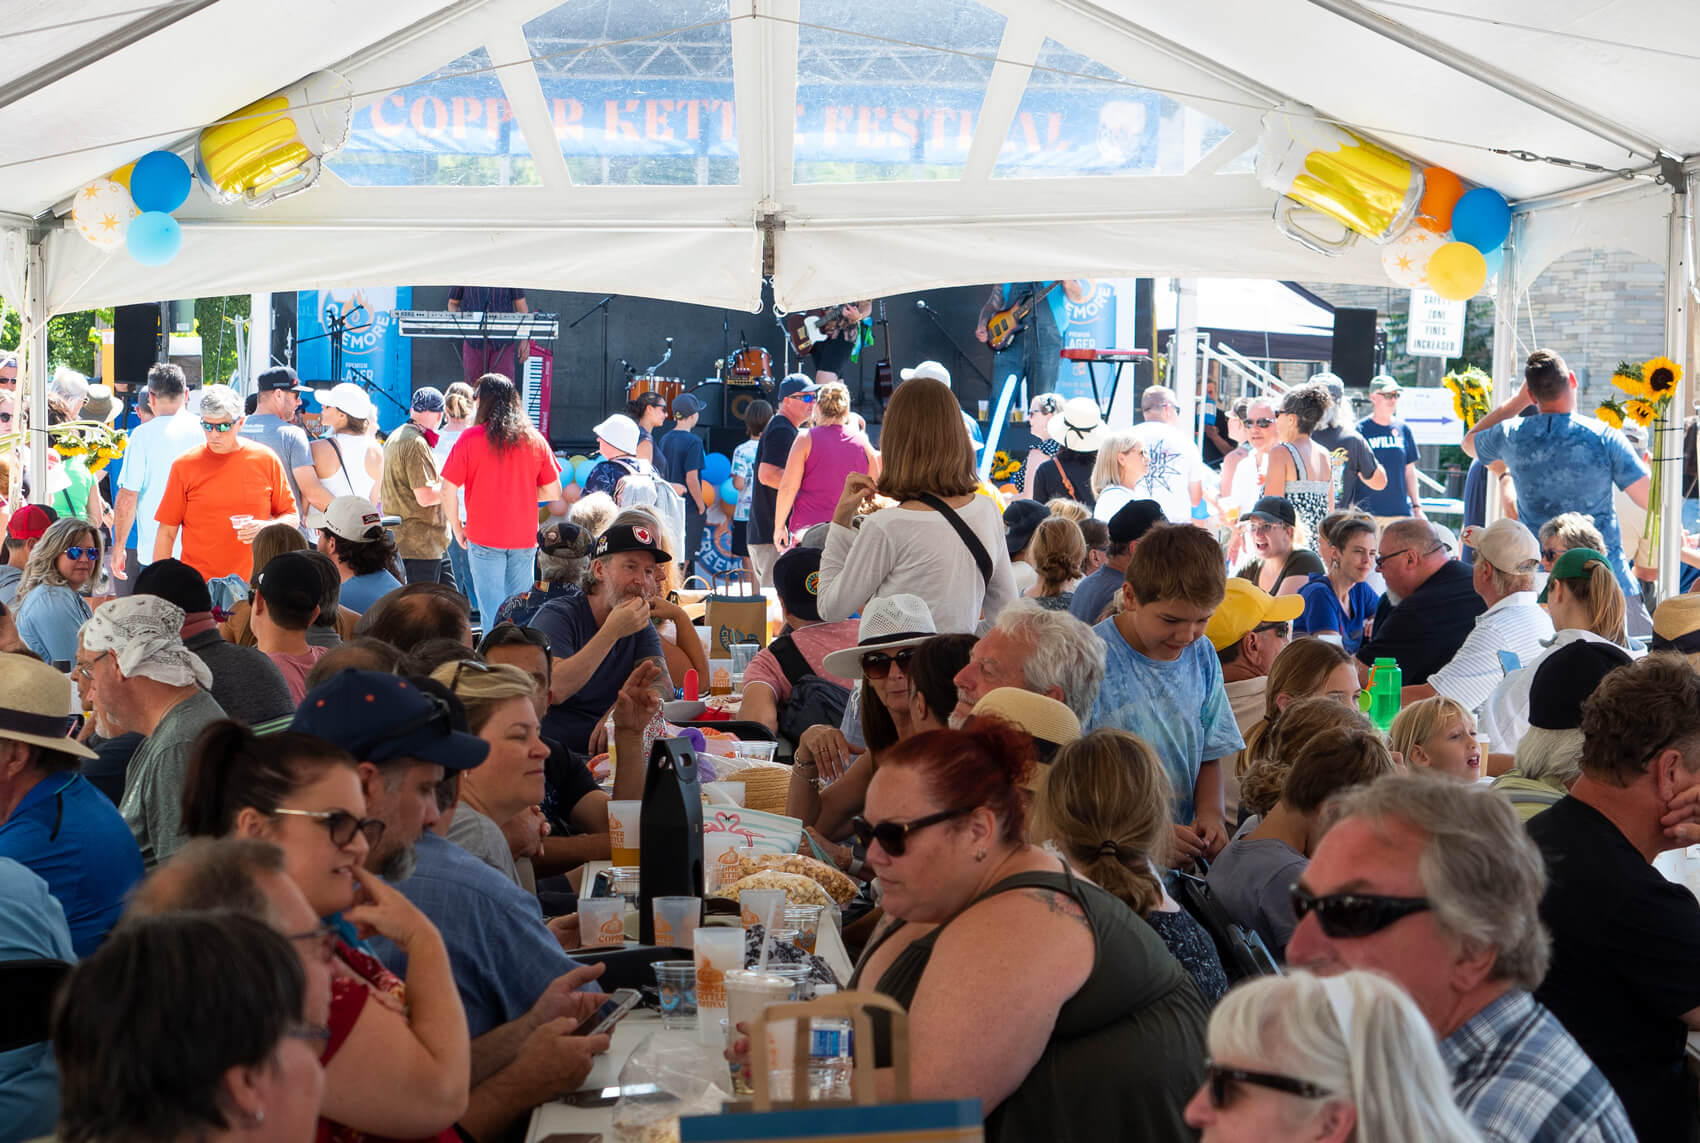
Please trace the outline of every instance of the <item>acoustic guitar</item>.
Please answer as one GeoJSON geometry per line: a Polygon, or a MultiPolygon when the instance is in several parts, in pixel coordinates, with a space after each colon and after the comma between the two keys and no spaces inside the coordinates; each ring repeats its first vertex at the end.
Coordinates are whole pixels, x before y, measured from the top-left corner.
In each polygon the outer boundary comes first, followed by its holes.
{"type": "Polygon", "coordinates": [[[875,396],[882,410],[891,399],[895,386],[895,381],[892,360],[893,356],[884,298],[877,301],[878,313],[876,323],[883,332],[884,353],[875,363],[874,378],[875,396]]]}
{"type": "Polygon", "coordinates": [[[1007,348],[1018,334],[1027,328],[1026,321],[1035,307],[1053,291],[1062,285],[1062,280],[1054,281],[1037,293],[1028,292],[1008,307],[995,312],[986,322],[988,344],[995,351],[1001,351],[1007,348]]]}

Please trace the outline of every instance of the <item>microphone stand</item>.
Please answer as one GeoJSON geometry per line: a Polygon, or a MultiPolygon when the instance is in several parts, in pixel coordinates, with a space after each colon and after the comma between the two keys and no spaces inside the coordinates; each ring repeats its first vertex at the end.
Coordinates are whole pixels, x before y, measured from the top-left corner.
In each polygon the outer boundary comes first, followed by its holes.
{"type": "Polygon", "coordinates": [[[609,312],[608,306],[617,295],[608,295],[602,299],[566,326],[569,331],[598,311],[602,311],[602,373],[601,378],[602,406],[605,410],[608,406],[609,396],[607,391],[609,334],[608,325],[609,312]]]}
{"type": "Polygon", "coordinates": [[[989,399],[994,390],[993,380],[978,365],[963,346],[945,325],[935,311],[925,303],[924,299],[917,299],[917,308],[928,317],[955,349],[960,358],[970,366],[986,387],[989,399]]]}

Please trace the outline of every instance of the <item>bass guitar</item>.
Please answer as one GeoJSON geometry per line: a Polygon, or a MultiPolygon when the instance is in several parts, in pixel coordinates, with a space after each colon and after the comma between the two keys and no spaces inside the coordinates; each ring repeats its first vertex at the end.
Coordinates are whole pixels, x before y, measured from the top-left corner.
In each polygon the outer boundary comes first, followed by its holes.
{"type": "Polygon", "coordinates": [[[1018,334],[1027,328],[1026,321],[1038,303],[1063,284],[1059,279],[1049,284],[1041,291],[1024,295],[1008,307],[995,312],[986,322],[987,342],[994,351],[1001,351],[1007,348],[1018,334]]]}

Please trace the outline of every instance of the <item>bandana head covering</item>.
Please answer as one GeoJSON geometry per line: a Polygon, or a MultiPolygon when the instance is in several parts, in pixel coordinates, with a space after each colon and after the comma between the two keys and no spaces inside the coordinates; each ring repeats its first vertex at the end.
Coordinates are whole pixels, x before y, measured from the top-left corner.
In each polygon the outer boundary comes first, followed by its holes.
{"type": "Polygon", "coordinates": [[[195,685],[210,690],[213,676],[202,660],[183,645],[181,630],[186,614],[177,606],[157,596],[136,595],[111,601],[100,607],[79,631],[85,649],[95,653],[114,652],[120,672],[127,678],[146,677],[171,686],[195,685]]]}

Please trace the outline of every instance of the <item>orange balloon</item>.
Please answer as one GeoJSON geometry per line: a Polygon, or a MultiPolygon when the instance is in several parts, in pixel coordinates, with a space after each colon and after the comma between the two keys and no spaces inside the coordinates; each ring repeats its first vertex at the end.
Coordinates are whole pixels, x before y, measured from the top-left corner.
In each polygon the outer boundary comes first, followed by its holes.
{"type": "Polygon", "coordinates": [[[708,481],[704,480],[701,483],[701,493],[705,508],[714,504],[718,495],[717,490],[713,484],[708,481]]]}
{"type": "Polygon", "coordinates": [[[1453,211],[1456,204],[1465,192],[1465,188],[1458,176],[1449,170],[1439,167],[1428,167],[1424,169],[1425,188],[1418,210],[1417,221],[1423,228],[1436,233],[1444,233],[1450,230],[1453,211]]]}

